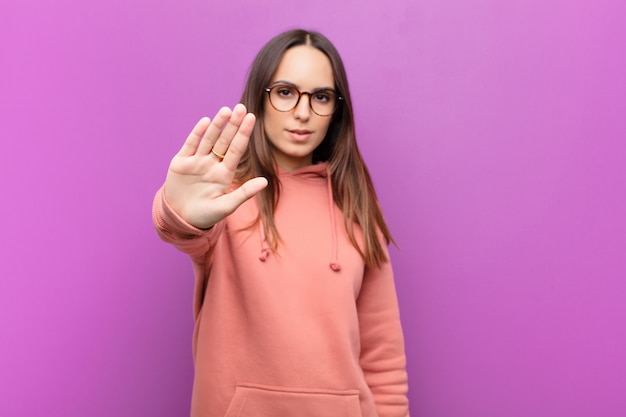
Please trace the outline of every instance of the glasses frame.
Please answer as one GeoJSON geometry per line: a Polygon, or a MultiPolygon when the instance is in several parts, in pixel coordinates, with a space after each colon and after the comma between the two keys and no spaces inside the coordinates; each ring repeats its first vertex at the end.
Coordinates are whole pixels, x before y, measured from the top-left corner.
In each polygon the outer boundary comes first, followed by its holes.
{"type": "Polygon", "coordinates": [[[335,113],[338,108],[340,103],[343,102],[343,97],[338,94],[334,89],[323,88],[314,90],[311,92],[301,91],[293,85],[289,84],[278,84],[271,87],[268,87],[263,90],[268,94],[268,99],[272,107],[276,110],[280,112],[290,112],[294,110],[298,105],[303,95],[307,95],[308,97],[309,108],[310,108],[312,112],[321,117],[327,117],[331,116],[335,113]],[[272,102],[271,97],[271,91],[279,87],[286,87],[294,89],[298,93],[298,97],[293,107],[287,110],[281,110],[277,108],[272,102]],[[326,115],[322,115],[316,112],[313,108],[311,96],[315,94],[324,91],[329,91],[333,93],[336,97],[336,102],[334,107],[331,113],[326,115]]]}

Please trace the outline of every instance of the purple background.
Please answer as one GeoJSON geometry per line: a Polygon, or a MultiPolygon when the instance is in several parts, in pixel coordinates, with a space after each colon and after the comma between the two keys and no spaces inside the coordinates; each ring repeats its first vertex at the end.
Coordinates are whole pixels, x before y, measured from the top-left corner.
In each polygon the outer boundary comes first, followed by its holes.
{"type": "Polygon", "coordinates": [[[464,0],[303,2],[110,0],[102,2],[5,0],[0,6],[0,202],[0,416],[187,416],[191,388],[192,272],[187,257],[159,241],[151,226],[151,198],[163,180],[169,160],[198,119],[238,100],[249,64],[257,50],[275,33],[297,26],[321,30],[333,40],[345,59],[355,102],[359,140],[399,249],[392,249],[407,345],[412,415],[433,417],[622,416],[626,409],[626,191],[626,52],[626,4],[621,0],[464,0]]]}

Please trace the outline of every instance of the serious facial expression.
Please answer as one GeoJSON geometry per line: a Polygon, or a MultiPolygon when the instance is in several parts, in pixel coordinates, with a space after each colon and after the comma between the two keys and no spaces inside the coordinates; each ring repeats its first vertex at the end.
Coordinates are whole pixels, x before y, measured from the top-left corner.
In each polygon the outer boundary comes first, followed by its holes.
{"type": "MultiPolygon", "coordinates": [[[[321,116],[312,111],[310,104],[311,96],[305,94],[301,96],[300,100],[293,110],[283,112],[276,110],[270,103],[268,94],[265,99],[265,111],[263,117],[265,133],[272,146],[273,154],[279,167],[287,171],[292,171],[311,164],[313,152],[323,140],[327,132],[332,116],[321,116]]],[[[334,90],[334,78],[331,63],[327,56],[316,48],[305,45],[289,48],[285,53],[273,77],[269,87],[282,84],[296,87],[300,92],[311,92],[323,90],[334,90]]]]}

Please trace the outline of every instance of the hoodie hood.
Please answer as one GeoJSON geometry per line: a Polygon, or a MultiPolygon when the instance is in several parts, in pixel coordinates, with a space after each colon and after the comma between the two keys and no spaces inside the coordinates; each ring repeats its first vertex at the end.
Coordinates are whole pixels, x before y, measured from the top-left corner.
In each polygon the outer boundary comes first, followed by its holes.
{"type": "MultiPolygon", "coordinates": [[[[338,258],[338,241],[334,199],[332,187],[331,175],[327,162],[311,165],[289,172],[277,167],[277,172],[278,176],[281,181],[290,178],[306,182],[309,181],[325,181],[327,190],[328,200],[328,209],[330,221],[329,227],[329,231],[332,241],[332,245],[329,260],[329,268],[335,271],[340,271],[341,267],[338,258]]],[[[259,260],[264,262],[272,252],[267,240],[266,230],[262,221],[259,224],[259,231],[261,247],[261,252],[259,256],[259,260]]]]}

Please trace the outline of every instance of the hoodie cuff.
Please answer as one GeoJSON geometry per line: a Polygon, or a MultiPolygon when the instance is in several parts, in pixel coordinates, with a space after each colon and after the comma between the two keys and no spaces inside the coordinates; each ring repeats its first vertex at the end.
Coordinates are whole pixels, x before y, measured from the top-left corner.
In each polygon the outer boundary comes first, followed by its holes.
{"type": "Polygon", "coordinates": [[[194,238],[199,237],[208,233],[213,229],[200,229],[192,225],[187,222],[173,210],[165,198],[164,189],[164,185],[156,192],[153,208],[153,215],[155,226],[162,231],[166,231],[184,238],[194,238]]]}

